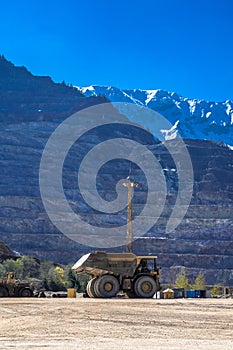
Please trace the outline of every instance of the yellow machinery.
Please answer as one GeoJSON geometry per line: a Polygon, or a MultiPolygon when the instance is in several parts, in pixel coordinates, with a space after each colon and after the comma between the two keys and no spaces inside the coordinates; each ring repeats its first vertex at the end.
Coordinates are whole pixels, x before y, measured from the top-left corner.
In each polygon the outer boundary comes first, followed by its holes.
{"type": "Polygon", "coordinates": [[[32,297],[33,295],[34,288],[33,283],[29,283],[17,280],[14,272],[8,272],[7,274],[7,278],[3,280],[0,280],[0,297],[32,297]]]}
{"type": "Polygon", "coordinates": [[[94,252],[85,255],[78,260],[72,268],[77,274],[87,274],[92,277],[87,286],[86,292],[87,296],[96,298],[101,297],[108,298],[116,296],[121,289],[124,292],[130,297],[151,298],[160,289],[159,276],[159,270],[156,265],[157,256],[137,256],[132,253],[116,253],[94,252]]]}

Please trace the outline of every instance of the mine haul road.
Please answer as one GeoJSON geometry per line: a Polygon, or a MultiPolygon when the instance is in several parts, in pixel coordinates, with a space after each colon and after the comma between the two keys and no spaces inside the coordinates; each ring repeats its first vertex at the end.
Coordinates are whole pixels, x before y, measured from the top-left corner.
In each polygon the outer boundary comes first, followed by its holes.
{"type": "Polygon", "coordinates": [[[233,299],[176,299],[172,300],[148,299],[87,299],[79,298],[73,299],[43,298],[0,298],[0,349],[50,349],[119,350],[142,350],[165,350],[192,349],[198,350],[218,349],[233,350],[233,299]]]}

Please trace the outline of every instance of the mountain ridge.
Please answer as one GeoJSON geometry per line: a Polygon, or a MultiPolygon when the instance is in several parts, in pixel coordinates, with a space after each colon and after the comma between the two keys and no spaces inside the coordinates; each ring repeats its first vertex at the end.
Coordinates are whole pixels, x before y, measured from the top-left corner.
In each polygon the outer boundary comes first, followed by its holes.
{"type": "Polygon", "coordinates": [[[54,83],[50,77],[46,76],[35,76],[27,70],[24,66],[18,67],[9,61],[2,55],[0,57],[0,123],[8,124],[17,122],[42,121],[47,121],[55,119],[62,120],[81,109],[95,104],[107,102],[106,97],[95,97],[95,96],[87,98],[75,88],[64,83],[54,83]]]}
{"type": "Polygon", "coordinates": [[[198,98],[184,97],[184,95],[183,94],[168,90],[160,89],[153,89],[135,88],[131,89],[127,88],[118,88],[117,86],[109,85],[101,85],[93,84],[86,86],[74,85],[74,87],[78,89],[84,91],[81,93],[85,94],[85,92],[89,90],[89,91],[94,90],[94,92],[96,88],[112,89],[117,90],[126,91],[130,92],[131,91],[135,93],[136,91],[146,92],[149,94],[153,94],[159,92],[167,94],[176,96],[180,98],[185,99],[192,101],[204,101],[208,103],[222,103],[229,102],[229,101],[233,102],[233,100],[229,99],[224,100],[220,101],[211,100],[198,98]]]}
{"type": "MultiPolygon", "coordinates": [[[[176,137],[177,133],[183,138],[199,139],[204,140],[209,140],[228,145],[233,148],[233,100],[228,100],[221,102],[214,102],[196,99],[192,99],[186,98],[174,92],[168,92],[164,90],[148,90],[132,89],[134,90],[121,89],[109,86],[102,86],[95,85],[86,87],[76,87],[78,91],[82,92],[86,97],[103,95],[112,102],[134,103],[151,109],[165,117],[172,124],[173,128],[172,138],[176,137]]],[[[153,134],[153,126],[142,118],[141,123],[144,127],[149,129],[153,134]]]]}

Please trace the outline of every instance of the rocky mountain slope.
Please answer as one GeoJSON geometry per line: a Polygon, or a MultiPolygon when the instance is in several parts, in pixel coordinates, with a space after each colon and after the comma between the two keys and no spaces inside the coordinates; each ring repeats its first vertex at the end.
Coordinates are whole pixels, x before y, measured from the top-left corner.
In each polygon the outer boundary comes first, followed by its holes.
{"type": "Polygon", "coordinates": [[[0,262],[5,261],[3,260],[14,258],[16,255],[7,245],[0,241],[0,262]]]}
{"type": "MultiPolygon", "coordinates": [[[[139,129],[128,128],[121,126],[115,131],[107,125],[100,130],[94,130],[82,138],[82,148],[78,143],[73,146],[64,164],[63,181],[66,197],[75,212],[94,225],[117,225],[126,223],[126,209],[115,215],[100,216],[98,212],[90,208],[83,200],[77,187],[77,168],[85,153],[96,144],[112,137],[131,138],[147,146],[160,162],[166,177],[168,195],[165,207],[159,221],[147,234],[134,242],[135,252],[139,254],[157,254],[162,268],[162,277],[165,282],[171,281],[179,269],[184,266],[192,279],[201,271],[205,274],[208,284],[221,283],[233,285],[233,222],[232,218],[233,200],[233,152],[228,148],[209,141],[188,139],[185,141],[192,160],[194,171],[194,188],[190,207],[181,224],[171,233],[165,233],[165,227],[177,197],[178,180],[173,161],[164,145],[157,142],[150,134],[139,129]]],[[[16,67],[1,57],[0,64],[0,165],[1,172],[0,183],[0,240],[9,245],[11,249],[27,255],[60,263],[74,263],[81,254],[90,251],[90,247],[82,245],[67,238],[49,220],[42,203],[39,187],[39,168],[42,152],[49,137],[60,122],[77,110],[98,103],[107,102],[103,96],[87,98],[75,89],[62,84],[54,84],[50,78],[32,76],[25,68],[16,67]]],[[[98,176],[98,188],[104,198],[113,199],[115,195],[115,185],[120,177],[126,178],[130,174],[140,185],[135,192],[133,206],[135,215],[139,214],[146,200],[147,187],[145,177],[139,168],[125,160],[116,160],[105,165],[98,176]]],[[[176,148],[176,139],[168,141],[176,148]]],[[[119,252],[124,248],[118,247],[119,252]]]]}
{"type": "MultiPolygon", "coordinates": [[[[233,101],[228,100],[223,102],[212,102],[185,98],[173,92],[169,92],[161,90],[126,90],[113,87],[94,86],[76,88],[86,96],[105,95],[111,102],[122,102],[133,103],[150,108],[164,116],[174,126],[173,130],[172,137],[176,137],[178,131],[181,137],[186,138],[206,140],[213,140],[219,143],[224,143],[233,146],[233,101]]],[[[141,119],[141,123],[144,127],[149,129],[153,133],[153,122],[141,119]]]]}
{"type": "Polygon", "coordinates": [[[40,197],[39,182],[39,168],[41,156],[49,136],[62,121],[78,110],[100,103],[106,102],[106,98],[100,97],[87,98],[72,87],[53,82],[50,77],[40,77],[34,76],[24,67],[17,67],[0,55],[0,167],[1,171],[0,184],[0,238],[13,249],[23,254],[44,258],[51,261],[62,262],[71,261],[70,254],[70,249],[74,251],[73,259],[87,249],[68,239],[55,229],[46,214],[40,197]]]}

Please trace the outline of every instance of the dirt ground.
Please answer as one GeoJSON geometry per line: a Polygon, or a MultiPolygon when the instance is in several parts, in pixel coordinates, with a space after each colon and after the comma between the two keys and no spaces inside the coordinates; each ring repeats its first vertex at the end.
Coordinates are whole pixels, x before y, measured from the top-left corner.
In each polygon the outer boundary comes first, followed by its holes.
{"type": "Polygon", "coordinates": [[[0,303],[0,349],[56,349],[119,350],[123,349],[144,350],[160,349],[176,350],[180,349],[211,350],[220,349],[233,350],[233,299],[188,299],[160,300],[152,299],[148,300],[132,299],[85,299],[81,298],[71,299],[40,299],[32,298],[28,299],[8,298],[1,298],[0,303]]]}

